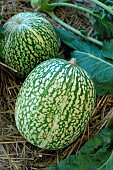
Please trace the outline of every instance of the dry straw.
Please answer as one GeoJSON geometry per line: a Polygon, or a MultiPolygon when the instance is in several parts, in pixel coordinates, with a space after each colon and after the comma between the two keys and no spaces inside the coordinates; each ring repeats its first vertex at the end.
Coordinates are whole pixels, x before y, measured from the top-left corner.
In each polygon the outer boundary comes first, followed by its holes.
{"type": "MultiPolygon", "coordinates": [[[[15,125],[14,114],[15,102],[17,95],[22,83],[22,81],[14,77],[12,70],[3,64],[0,63],[0,170],[31,170],[43,169],[48,166],[52,164],[57,163],[61,160],[72,154],[75,154],[87,140],[93,136],[106,126],[111,118],[113,118],[113,95],[106,95],[102,97],[98,97],[95,107],[93,115],[90,120],[86,128],[79,138],[72,144],[66,148],[55,151],[49,151],[42,149],[36,147],[27,142],[19,133],[15,125]]],[[[86,28],[91,35],[93,29],[87,25],[87,17],[84,19],[82,19],[82,14],[74,10],[67,8],[56,8],[56,14],[64,21],[77,28],[82,29],[86,28]]],[[[31,7],[29,2],[24,0],[3,0],[5,1],[0,1],[1,11],[3,18],[2,23],[6,22],[8,18],[17,13],[24,11],[34,11],[31,7]]],[[[44,14],[43,14],[52,24],[56,24],[58,26],[53,20],[44,14]]]]}

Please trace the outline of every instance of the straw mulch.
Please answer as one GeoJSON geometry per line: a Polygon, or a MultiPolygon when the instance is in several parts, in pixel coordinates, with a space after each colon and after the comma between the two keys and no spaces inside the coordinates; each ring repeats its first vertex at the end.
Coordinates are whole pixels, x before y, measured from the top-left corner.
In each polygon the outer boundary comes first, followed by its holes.
{"type": "MultiPolygon", "coordinates": [[[[106,95],[102,97],[97,97],[97,101],[95,107],[93,115],[90,120],[86,128],[79,138],[73,143],[66,148],[54,151],[47,150],[41,149],[32,145],[23,138],[18,131],[15,124],[14,115],[15,103],[18,92],[23,82],[23,81],[18,79],[12,74],[10,69],[0,64],[0,170],[32,170],[43,169],[48,166],[52,164],[57,163],[71,154],[75,154],[87,140],[93,136],[97,133],[108,124],[109,120],[113,117],[113,95],[106,95]]],[[[82,29],[86,28],[89,32],[91,34],[93,30],[90,25],[88,26],[87,18],[82,18],[83,13],[67,8],[57,8],[56,13],[61,19],[73,26],[77,28],[82,29]]],[[[4,0],[0,1],[1,9],[1,13],[3,17],[2,23],[6,22],[8,18],[17,13],[24,11],[33,11],[28,1],[20,0],[4,0]]],[[[53,24],[60,26],[54,22],[51,18],[44,14],[43,15],[53,24]]]]}

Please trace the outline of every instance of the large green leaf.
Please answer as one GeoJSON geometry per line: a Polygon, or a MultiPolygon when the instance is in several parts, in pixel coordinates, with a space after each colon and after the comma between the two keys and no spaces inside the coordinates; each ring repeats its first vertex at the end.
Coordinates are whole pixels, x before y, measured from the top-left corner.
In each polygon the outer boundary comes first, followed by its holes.
{"type": "Polygon", "coordinates": [[[76,58],[78,66],[79,66],[86,70],[89,74],[93,80],[94,81],[97,93],[97,95],[104,95],[106,93],[113,93],[113,60],[112,62],[108,62],[106,58],[105,60],[101,55],[100,57],[96,57],[95,55],[89,53],[89,54],[84,52],[76,51],[75,50],[72,54],[72,57],[76,58]]]}
{"type": "MultiPolygon", "coordinates": [[[[95,22],[93,26],[94,26],[94,33],[98,38],[98,39],[102,40],[109,39],[113,37],[113,25],[112,21],[109,20],[111,19],[109,19],[107,14],[106,14],[104,10],[103,13],[104,14],[100,14],[103,15],[102,18],[98,19],[99,18],[95,18],[95,22]]],[[[99,15],[99,13],[101,13],[101,12],[98,12],[98,13],[95,13],[99,15]]]]}
{"type": "Polygon", "coordinates": [[[2,25],[0,25],[0,32],[2,32],[3,34],[4,30],[4,29],[2,25]]]}
{"type": "Polygon", "coordinates": [[[76,155],[72,155],[68,157],[62,161],[58,164],[53,165],[45,169],[48,170],[113,170],[110,168],[113,168],[113,153],[112,155],[113,149],[113,120],[112,120],[109,126],[104,129],[99,133],[97,134],[91,139],[87,142],[85,144],[76,155]]]}
{"type": "Polygon", "coordinates": [[[68,46],[71,50],[75,50],[89,53],[99,56],[101,55],[101,49],[100,49],[96,46],[90,43],[82,41],[75,35],[68,31],[58,28],[55,27],[56,32],[61,41],[68,46]]]}
{"type": "Polygon", "coordinates": [[[109,40],[111,41],[104,41],[103,44],[102,53],[105,58],[108,58],[113,60],[113,39],[109,40]]]}
{"type": "Polygon", "coordinates": [[[1,47],[0,50],[0,54],[1,54],[3,49],[1,47]]]}
{"type": "Polygon", "coordinates": [[[2,17],[0,14],[0,19],[1,21],[2,17]]]}
{"type": "MultiPolygon", "coordinates": [[[[90,20],[93,25],[94,29],[93,33],[97,39],[98,38],[99,40],[103,40],[104,42],[105,38],[107,40],[113,37],[113,15],[109,13],[110,12],[101,7],[96,5],[96,7],[95,5],[92,9],[95,14],[101,17],[98,17],[100,18],[94,16],[93,14],[90,18],[90,20]]],[[[102,3],[110,7],[111,8],[113,8],[113,0],[100,0],[102,3]]]]}
{"type": "Polygon", "coordinates": [[[109,158],[98,170],[113,170],[113,150],[109,158]]]}
{"type": "MultiPolygon", "coordinates": [[[[104,57],[102,50],[98,47],[94,45],[87,42],[81,41],[78,37],[67,31],[57,28],[56,27],[56,32],[57,34],[60,38],[62,42],[66,45],[68,49],[65,54],[66,60],[68,57],[72,57],[76,58],[78,65],[79,66],[86,70],[94,81],[98,97],[106,94],[107,93],[113,93],[113,60],[108,59],[104,57]]],[[[112,54],[112,51],[111,52],[112,54]]]]}

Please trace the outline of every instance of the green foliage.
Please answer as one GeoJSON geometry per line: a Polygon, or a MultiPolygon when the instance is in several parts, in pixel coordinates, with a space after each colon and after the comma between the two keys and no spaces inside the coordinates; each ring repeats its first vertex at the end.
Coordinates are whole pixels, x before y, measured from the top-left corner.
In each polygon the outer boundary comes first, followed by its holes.
{"type": "Polygon", "coordinates": [[[71,0],[50,0],[49,3],[58,3],[65,2],[69,2],[71,0]]]}
{"type": "MultiPolygon", "coordinates": [[[[97,6],[98,7],[94,7],[93,10],[94,14],[98,15],[99,16],[101,17],[95,17],[95,15],[91,16],[91,18],[90,18],[92,22],[93,20],[94,24],[94,34],[96,37],[97,38],[101,40],[109,39],[113,37],[113,15],[109,13],[109,12],[102,8],[97,6]],[[95,23],[94,21],[95,18],[95,23]]],[[[113,1],[105,0],[101,0],[102,3],[108,6],[113,7],[113,1]]]]}
{"type": "MultiPolygon", "coordinates": [[[[2,25],[0,25],[0,45],[1,43],[1,42],[4,37],[4,32],[3,34],[4,30],[4,29],[2,25]]],[[[2,52],[1,44],[0,47],[0,56],[2,52]]],[[[1,21],[2,17],[0,14],[0,19],[1,21]]]]}
{"type": "Polygon", "coordinates": [[[31,5],[32,7],[37,9],[40,11],[45,12],[49,15],[57,22],[67,29],[70,30],[76,34],[87,39],[92,42],[101,46],[102,46],[102,41],[106,39],[110,39],[113,35],[113,22],[112,24],[113,18],[113,12],[112,8],[113,4],[112,1],[106,0],[101,1],[101,2],[97,0],[90,0],[96,5],[94,5],[95,7],[91,10],[88,9],[79,5],[76,5],[72,3],[65,3],[67,2],[71,2],[68,0],[31,0],[31,5]],[[72,27],[61,20],[54,14],[54,9],[58,6],[62,6],[71,7],[76,9],[81,10],[91,15],[90,20],[93,24],[94,28],[94,38],[88,36],[87,32],[86,30],[82,30],[80,31],[72,27]]]}
{"type": "Polygon", "coordinates": [[[109,158],[108,159],[98,170],[112,170],[113,168],[113,150],[109,158]]]}
{"type": "Polygon", "coordinates": [[[57,165],[53,165],[45,169],[48,170],[64,170],[62,169],[69,170],[112,170],[113,168],[113,127],[113,121],[112,119],[109,125],[109,126],[104,129],[99,133],[97,134],[85,144],[76,155],[72,155],[68,157],[62,161],[57,165]]]}
{"type": "Polygon", "coordinates": [[[50,11],[52,9],[53,11],[53,8],[49,7],[48,8],[48,4],[55,3],[67,2],[70,0],[30,0],[31,4],[31,5],[33,8],[37,8],[41,10],[42,11],[46,11],[46,10],[50,11]]]}
{"type": "Polygon", "coordinates": [[[35,8],[39,8],[41,4],[41,1],[43,0],[30,0],[31,4],[32,7],[35,8]]]}
{"type": "Polygon", "coordinates": [[[113,62],[111,62],[107,60],[102,56],[99,56],[99,57],[90,53],[77,51],[75,51],[71,54],[72,56],[72,57],[76,58],[77,62],[78,65],[86,70],[92,78],[95,84],[96,89],[97,93],[97,95],[105,95],[105,93],[113,93],[113,87],[112,89],[113,83],[113,62]]]}
{"type": "Polygon", "coordinates": [[[105,58],[108,58],[113,60],[113,39],[109,40],[111,41],[104,41],[103,44],[102,53],[105,58]]]}
{"type": "Polygon", "coordinates": [[[104,4],[112,6],[113,4],[113,0],[100,0],[100,2],[104,3],[104,4]]]}
{"type": "MultiPolygon", "coordinates": [[[[76,36],[71,33],[61,29],[55,27],[57,34],[63,43],[65,43],[68,49],[65,55],[65,57],[68,61],[69,57],[73,57],[76,58],[78,66],[79,66],[86,70],[89,74],[93,80],[95,84],[97,95],[100,96],[104,95],[107,93],[113,93],[113,60],[106,58],[105,57],[105,53],[108,53],[105,50],[106,47],[103,47],[104,50],[103,50],[92,44],[85,42],[82,41],[76,37],[76,36]]],[[[113,51],[109,51],[109,56],[112,56],[113,51]]],[[[112,44],[111,45],[112,47],[112,44]]]]}
{"type": "Polygon", "coordinates": [[[113,37],[113,24],[112,23],[107,16],[106,14],[104,17],[100,19],[98,18],[96,18],[94,25],[94,34],[96,37],[97,38],[100,40],[109,39],[112,37],[113,37]]]}
{"type": "Polygon", "coordinates": [[[0,14],[0,19],[1,21],[2,17],[0,14]]]}
{"type": "Polygon", "coordinates": [[[49,12],[54,10],[54,7],[49,7],[48,5],[50,2],[50,0],[29,0],[31,1],[31,5],[32,7],[37,9],[42,12],[46,12],[49,11],[49,12]]]}

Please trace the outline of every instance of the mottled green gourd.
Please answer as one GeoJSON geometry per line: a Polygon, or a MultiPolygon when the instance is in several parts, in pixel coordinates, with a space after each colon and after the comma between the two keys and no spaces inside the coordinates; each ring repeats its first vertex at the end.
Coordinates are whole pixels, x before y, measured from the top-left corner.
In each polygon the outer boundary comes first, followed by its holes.
{"type": "Polygon", "coordinates": [[[58,40],[57,36],[53,27],[46,19],[39,14],[34,12],[23,12],[18,14],[17,14],[12,17],[4,24],[5,32],[5,40],[2,44],[3,47],[2,60],[5,64],[14,69],[19,73],[17,73],[20,77],[24,77],[27,76],[30,71],[38,64],[48,59],[57,57],[59,49],[58,40]]]}
{"type": "Polygon", "coordinates": [[[51,59],[42,63],[32,70],[32,72],[28,76],[24,82],[19,92],[16,103],[15,110],[15,119],[17,127],[21,134],[31,143],[41,148],[49,149],[56,150],[54,149],[64,148],[77,139],[77,138],[83,131],[87,124],[89,119],[92,114],[94,108],[95,98],[95,90],[94,85],[91,79],[84,70],[77,66],[76,65],[75,58],[69,62],[62,59],[51,59]]]}

